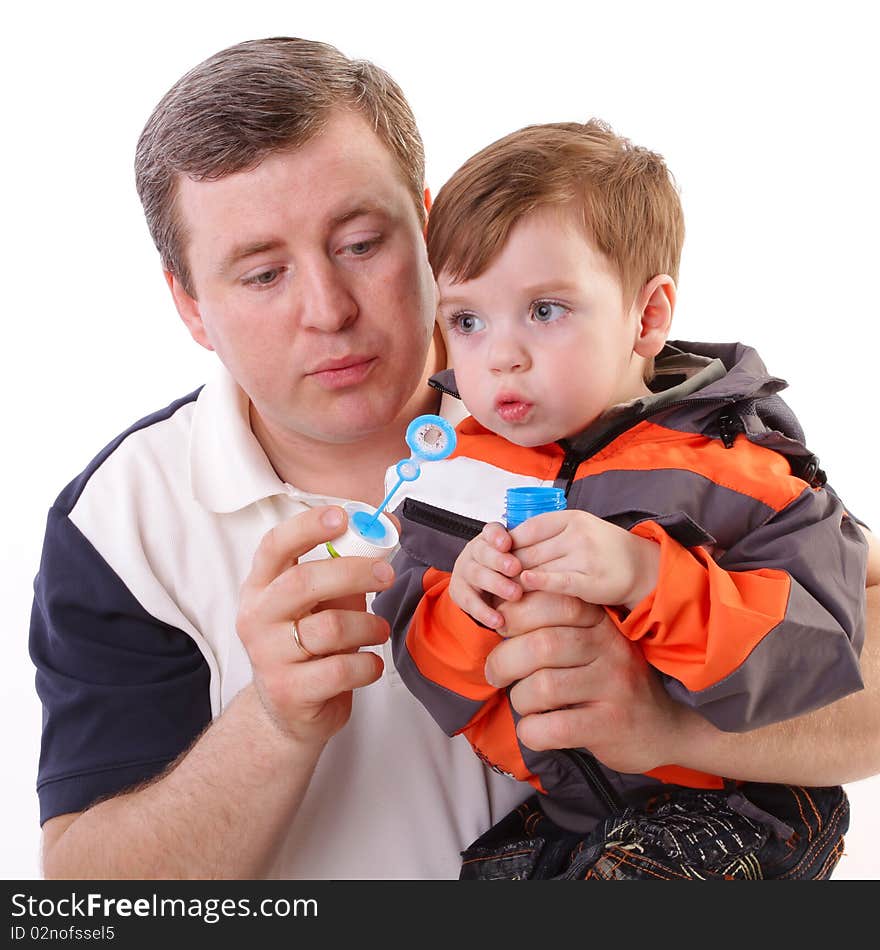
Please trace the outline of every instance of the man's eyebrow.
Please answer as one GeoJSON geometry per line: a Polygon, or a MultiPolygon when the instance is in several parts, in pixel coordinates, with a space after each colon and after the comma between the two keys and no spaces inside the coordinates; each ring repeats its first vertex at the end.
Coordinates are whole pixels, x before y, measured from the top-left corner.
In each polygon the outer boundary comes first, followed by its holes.
{"type": "MultiPolygon", "coordinates": [[[[248,258],[269,251],[273,251],[283,246],[284,242],[279,239],[266,240],[243,243],[235,246],[222,260],[218,269],[221,274],[226,274],[237,265],[248,258]]],[[[330,224],[333,229],[356,218],[373,214],[385,214],[384,209],[376,205],[361,204],[330,219],[330,224]]]]}
{"type": "Polygon", "coordinates": [[[376,205],[366,204],[361,204],[332,218],[330,223],[332,227],[337,227],[359,217],[365,216],[376,213],[380,214],[385,213],[383,208],[376,205]]]}
{"type": "Polygon", "coordinates": [[[219,267],[219,272],[223,274],[227,273],[240,263],[250,257],[269,251],[276,250],[283,246],[283,241],[276,239],[270,239],[245,243],[235,246],[222,260],[219,267]]]}

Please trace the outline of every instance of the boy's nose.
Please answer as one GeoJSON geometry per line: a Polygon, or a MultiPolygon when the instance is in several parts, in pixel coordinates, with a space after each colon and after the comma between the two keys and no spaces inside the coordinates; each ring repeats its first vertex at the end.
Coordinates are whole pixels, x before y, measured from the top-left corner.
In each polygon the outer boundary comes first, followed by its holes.
{"type": "Polygon", "coordinates": [[[492,372],[497,374],[521,372],[529,368],[530,362],[527,350],[518,343],[513,337],[506,335],[494,341],[489,353],[489,367],[492,372]]]}
{"type": "Polygon", "coordinates": [[[324,332],[336,332],[346,327],[356,319],[358,312],[357,302],[345,280],[345,275],[336,270],[328,260],[314,263],[300,271],[301,294],[300,305],[302,315],[301,320],[302,326],[320,330],[324,332]]]}

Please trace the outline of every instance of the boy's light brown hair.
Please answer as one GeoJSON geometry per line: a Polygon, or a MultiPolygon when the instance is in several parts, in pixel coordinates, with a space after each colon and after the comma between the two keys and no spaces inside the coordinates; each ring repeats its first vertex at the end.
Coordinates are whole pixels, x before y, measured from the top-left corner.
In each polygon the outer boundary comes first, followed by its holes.
{"type": "Polygon", "coordinates": [[[412,197],[420,222],[424,222],[424,149],[412,112],[400,88],[384,70],[365,60],[351,60],[329,44],[293,37],[277,37],[243,42],[216,53],[179,79],[156,106],[138,141],[135,163],[136,182],[148,225],[164,268],[176,276],[190,295],[196,295],[186,257],[187,231],[176,207],[177,184],[181,176],[208,181],[254,167],[270,154],[302,145],[321,132],[335,109],[348,109],[361,113],[393,156],[402,180],[412,197]]]}
{"type": "Polygon", "coordinates": [[[501,251],[514,225],[528,213],[547,207],[571,208],[582,222],[587,238],[616,267],[626,302],[631,302],[641,287],[656,274],[667,274],[677,281],[685,227],[677,188],[661,156],[616,135],[607,124],[594,118],[586,123],[558,123],[525,127],[497,141],[470,158],[442,187],[430,210],[427,231],[428,256],[435,275],[446,271],[455,282],[477,278],[501,251]]]}

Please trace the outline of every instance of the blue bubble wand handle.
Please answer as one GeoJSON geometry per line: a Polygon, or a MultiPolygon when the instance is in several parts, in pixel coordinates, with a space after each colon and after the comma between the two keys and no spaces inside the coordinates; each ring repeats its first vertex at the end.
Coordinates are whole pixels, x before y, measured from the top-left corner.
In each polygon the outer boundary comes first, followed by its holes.
{"type": "Polygon", "coordinates": [[[375,531],[378,519],[402,484],[406,481],[414,481],[421,473],[420,461],[436,461],[447,457],[454,451],[456,444],[455,430],[448,421],[437,415],[425,414],[414,419],[407,428],[406,441],[412,452],[410,458],[400,460],[396,466],[398,480],[371,517],[358,518],[356,524],[357,530],[365,537],[370,537],[371,532],[375,531]]]}

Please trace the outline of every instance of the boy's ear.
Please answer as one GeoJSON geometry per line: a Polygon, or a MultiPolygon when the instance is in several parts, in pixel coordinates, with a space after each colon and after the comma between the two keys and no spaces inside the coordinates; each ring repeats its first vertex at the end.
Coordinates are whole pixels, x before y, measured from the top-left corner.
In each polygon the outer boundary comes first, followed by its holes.
{"type": "Polygon", "coordinates": [[[172,273],[167,270],[163,272],[173,298],[176,309],[193,339],[207,350],[214,350],[208,339],[201,316],[198,301],[185,290],[181,281],[172,273]]]}
{"type": "Polygon", "coordinates": [[[651,278],[638,294],[635,304],[638,318],[638,333],[634,346],[634,352],[647,359],[651,358],[659,354],[665,344],[670,331],[676,299],[676,284],[670,276],[663,274],[651,278]]]}

